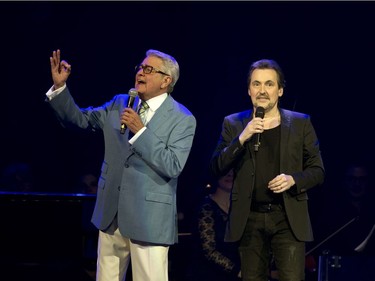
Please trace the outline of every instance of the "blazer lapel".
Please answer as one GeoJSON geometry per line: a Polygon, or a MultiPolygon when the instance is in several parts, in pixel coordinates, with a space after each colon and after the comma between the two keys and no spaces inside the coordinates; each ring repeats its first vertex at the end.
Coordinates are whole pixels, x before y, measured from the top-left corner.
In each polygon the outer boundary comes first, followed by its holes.
{"type": "Polygon", "coordinates": [[[166,123],[169,118],[171,118],[170,114],[168,114],[169,112],[173,110],[173,98],[169,95],[168,95],[164,102],[161,105],[156,111],[154,115],[150,121],[146,126],[154,131],[158,130],[159,127],[166,123]]]}

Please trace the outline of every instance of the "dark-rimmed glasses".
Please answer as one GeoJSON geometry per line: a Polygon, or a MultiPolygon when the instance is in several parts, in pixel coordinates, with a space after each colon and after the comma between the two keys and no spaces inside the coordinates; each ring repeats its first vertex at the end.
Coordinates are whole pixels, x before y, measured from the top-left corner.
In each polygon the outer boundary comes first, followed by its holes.
{"type": "Polygon", "coordinates": [[[153,67],[152,66],[139,64],[140,65],[135,66],[135,71],[137,72],[142,68],[144,74],[157,73],[159,73],[165,75],[170,76],[170,75],[163,72],[153,67]]]}

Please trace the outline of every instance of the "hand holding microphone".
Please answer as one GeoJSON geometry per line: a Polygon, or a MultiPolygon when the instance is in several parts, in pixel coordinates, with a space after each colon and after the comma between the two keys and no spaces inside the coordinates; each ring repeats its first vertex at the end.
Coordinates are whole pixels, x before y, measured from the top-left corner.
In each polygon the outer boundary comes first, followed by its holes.
{"type": "MultiPolygon", "coordinates": [[[[127,106],[128,107],[132,108],[134,104],[135,99],[138,94],[137,90],[135,88],[131,88],[128,93],[129,94],[129,98],[127,106]]],[[[126,129],[126,124],[122,123],[121,125],[120,132],[122,134],[124,134],[126,129]]]]}

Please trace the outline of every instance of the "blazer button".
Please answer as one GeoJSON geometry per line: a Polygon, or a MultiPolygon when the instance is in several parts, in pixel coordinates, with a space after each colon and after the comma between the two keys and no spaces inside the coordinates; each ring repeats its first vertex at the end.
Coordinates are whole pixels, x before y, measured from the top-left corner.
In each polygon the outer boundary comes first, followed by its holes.
{"type": "Polygon", "coordinates": [[[119,185],[118,187],[118,191],[120,191],[121,187],[119,185]]]}
{"type": "Polygon", "coordinates": [[[124,164],[125,168],[129,168],[129,164],[125,164],[125,166],[124,164]]]}

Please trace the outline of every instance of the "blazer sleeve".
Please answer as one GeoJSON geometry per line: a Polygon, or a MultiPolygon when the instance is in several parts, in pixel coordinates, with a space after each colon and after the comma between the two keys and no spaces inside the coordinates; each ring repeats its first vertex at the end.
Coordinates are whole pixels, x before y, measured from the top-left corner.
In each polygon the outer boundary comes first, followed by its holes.
{"type": "Polygon", "coordinates": [[[296,169],[292,174],[296,184],[294,189],[291,189],[291,192],[297,194],[302,193],[315,186],[320,185],[323,183],[325,176],[325,172],[320,150],[319,143],[316,133],[310,118],[307,114],[303,120],[302,127],[301,129],[303,141],[302,162],[302,169],[296,169]]]}
{"type": "Polygon", "coordinates": [[[245,146],[242,146],[239,140],[239,136],[244,128],[244,123],[243,118],[238,115],[240,114],[231,114],[233,115],[226,116],[223,121],[221,133],[216,147],[213,153],[210,163],[210,171],[214,177],[218,177],[222,176],[228,173],[231,168],[243,157],[246,152],[245,146]]]}

